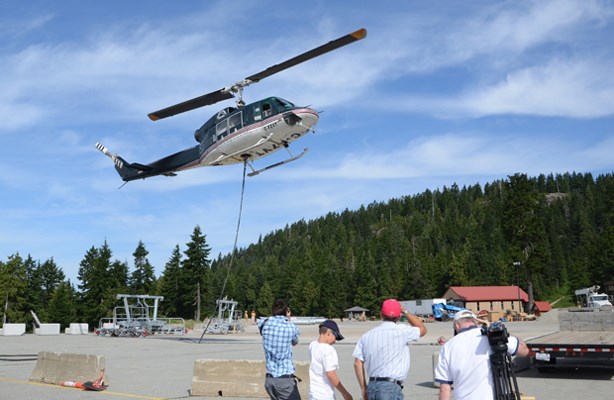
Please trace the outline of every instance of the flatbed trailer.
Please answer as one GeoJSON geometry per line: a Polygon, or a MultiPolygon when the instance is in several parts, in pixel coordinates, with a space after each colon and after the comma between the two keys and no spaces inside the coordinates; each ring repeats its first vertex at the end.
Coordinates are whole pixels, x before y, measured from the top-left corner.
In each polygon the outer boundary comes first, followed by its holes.
{"type": "Polygon", "coordinates": [[[614,367],[614,312],[608,311],[587,313],[583,312],[565,311],[559,312],[560,331],[525,341],[530,351],[530,356],[534,358],[535,365],[540,372],[544,372],[558,364],[556,360],[563,359],[574,360],[574,365],[591,366],[598,364],[603,364],[614,367]]]}

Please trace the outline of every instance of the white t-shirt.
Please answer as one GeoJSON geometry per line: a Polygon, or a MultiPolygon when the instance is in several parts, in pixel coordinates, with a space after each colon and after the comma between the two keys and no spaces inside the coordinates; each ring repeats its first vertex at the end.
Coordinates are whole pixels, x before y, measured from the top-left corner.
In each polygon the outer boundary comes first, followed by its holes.
{"type": "MultiPolygon", "coordinates": [[[[493,399],[493,382],[490,361],[489,357],[492,351],[487,336],[482,335],[480,328],[476,327],[464,330],[450,340],[442,347],[435,373],[435,381],[453,386],[453,396],[455,400],[486,399],[493,399]]],[[[510,355],[515,355],[520,344],[516,337],[508,336],[507,351],[510,355]]]]}
{"type": "Polygon", "coordinates": [[[310,379],[309,396],[309,400],[330,400],[335,399],[334,391],[334,387],[328,378],[325,372],[337,370],[339,366],[337,353],[333,346],[325,343],[320,343],[315,339],[309,346],[309,351],[311,362],[309,372],[310,379]]]}

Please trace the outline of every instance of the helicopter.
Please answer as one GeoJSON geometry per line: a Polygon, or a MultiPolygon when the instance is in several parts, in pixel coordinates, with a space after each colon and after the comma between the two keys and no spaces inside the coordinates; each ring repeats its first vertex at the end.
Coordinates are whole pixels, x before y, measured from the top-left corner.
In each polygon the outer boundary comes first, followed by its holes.
{"type": "Polygon", "coordinates": [[[367,34],[366,29],[362,28],[247,77],[229,86],[148,114],[150,120],[155,121],[206,106],[237,97],[235,107],[226,107],[220,110],[194,132],[194,138],[199,144],[147,164],[127,162],[123,157],[110,152],[102,143],[96,143],[96,148],[111,159],[122,180],[126,182],[160,175],[176,176],[179,171],[206,166],[219,166],[240,163],[244,163],[250,167],[251,171],[247,176],[253,176],[262,172],[299,159],[309,150],[305,148],[299,155],[293,155],[289,148],[291,143],[313,130],[319,119],[318,112],[308,107],[297,106],[291,102],[280,97],[272,96],[246,105],[242,97],[244,88],[265,78],[301,63],[365,38],[367,34]],[[256,170],[251,162],[282,149],[286,149],[289,154],[289,158],[256,170]]]}

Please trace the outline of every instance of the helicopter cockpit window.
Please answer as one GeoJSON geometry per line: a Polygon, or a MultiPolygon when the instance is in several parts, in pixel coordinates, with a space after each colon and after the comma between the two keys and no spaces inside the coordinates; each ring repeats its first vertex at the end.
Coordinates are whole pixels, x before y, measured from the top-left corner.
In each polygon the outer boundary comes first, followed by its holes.
{"type": "Polygon", "coordinates": [[[229,124],[229,133],[232,133],[242,128],[242,112],[238,112],[230,117],[228,120],[229,124]]]}
{"type": "Polygon", "coordinates": [[[216,132],[217,140],[219,140],[226,136],[228,133],[228,119],[222,121],[216,125],[216,132]]]}
{"type": "Polygon", "coordinates": [[[216,142],[217,138],[216,137],[215,130],[216,130],[215,126],[212,126],[208,128],[205,135],[205,145],[208,146],[216,142]]]}
{"type": "Polygon", "coordinates": [[[274,98],[275,101],[280,108],[284,109],[288,109],[294,107],[294,105],[290,102],[280,98],[274,98]]]}
{"type": "Polygon", "coordinates": [[[267,103],[264,103],[262,106],[262,114],[264,118],[268,117],[268,116],[272,115],[272,111],[271,104],[267,103]]]}

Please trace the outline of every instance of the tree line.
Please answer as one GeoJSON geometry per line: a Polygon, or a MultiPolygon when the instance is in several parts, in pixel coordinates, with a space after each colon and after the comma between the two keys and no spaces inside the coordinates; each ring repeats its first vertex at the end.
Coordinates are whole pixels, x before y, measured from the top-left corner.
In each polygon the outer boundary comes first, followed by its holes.
{"type": "Polygon", "coordinates": [[[574,289],[614,280],[614,176],[606,173],[595,178],[590,174],[567,173],[530,178],[523,173],[482,185],[477,184],[460,188],[456,185],[384,202],[375,202],[352,211],[332,212],[311,221],[300,220],[260,237],[258,241],[231,254],[210,258],[210,248],[199,224],[195,227],[184,250],[175,245],[160,276],[156,277],[144,243],[140,240],[133,254],[133,266],[114,259],[107,243],[89,249],[80,263],[76,285],[68,280],[52,259],[41,262],[15,253],[0,263],[0,298],[4,303],[4,319],[15,322],[31,322],[30,310],[35,310],[41,320],[59,322],[64,326],[71,322],[86,322],[96,327],[101,317],[111,317],[118,293],[162,295],[159,315],[199,320],[215,314],[215,302],[222,294],[239,302],[239,308],[268,316],[274,298],[283,298],[291,303],[294,315],[318,315],[336,318],[344,316],[343,310],[356,305],[376,311],[384,298],[413,299],[440,297],[449,286],[511,285],[518,283],[537,300],[571,299],[574,289]]]}

